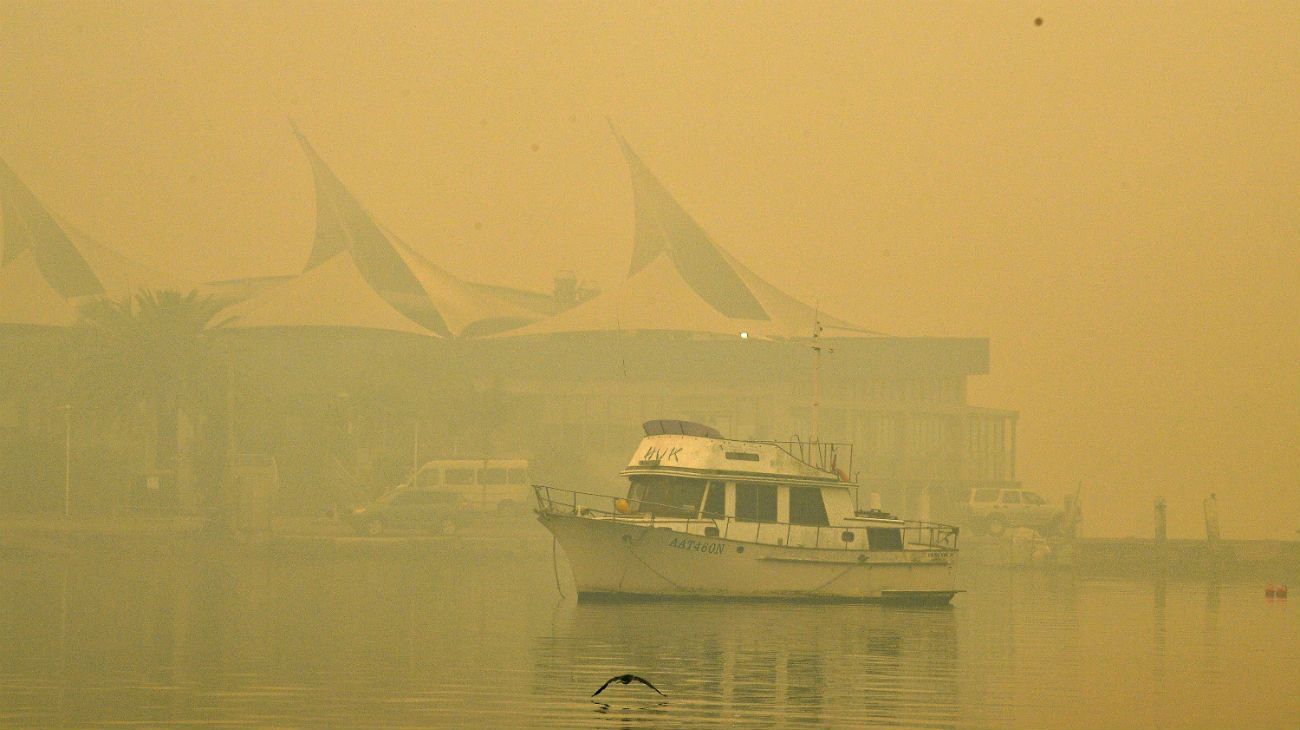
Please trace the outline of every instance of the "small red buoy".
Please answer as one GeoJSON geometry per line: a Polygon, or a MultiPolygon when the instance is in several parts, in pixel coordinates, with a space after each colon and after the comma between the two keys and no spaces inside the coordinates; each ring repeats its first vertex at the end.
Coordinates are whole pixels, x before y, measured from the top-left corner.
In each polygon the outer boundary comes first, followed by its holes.
{"type": "Polygon", "coordinates": [[[1265,596],[1268,598],[1273,598],[1276,594],[1276,590],[1275,586],[1270,582],[1265,589],[1265,596]]]}

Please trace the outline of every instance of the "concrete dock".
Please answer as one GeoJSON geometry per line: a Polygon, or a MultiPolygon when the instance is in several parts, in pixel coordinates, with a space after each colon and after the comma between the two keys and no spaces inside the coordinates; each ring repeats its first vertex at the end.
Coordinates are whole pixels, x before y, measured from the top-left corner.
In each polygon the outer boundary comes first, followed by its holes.
{"type": "MultiPolygon", "coordinates": [[[[0,515],[0,556],[72,553],[87,551],[168,552],[190,548],[224,550],[276,558],[346,559],[473,559],[484,556],[550,555],[551,535],[527,514],[446,536],[400,531],[380,537],[359,537],[339,522],[323,518],[277,519],[266,533],[247,535],[221,533],[198,516],[169,517],[132,515],[64,518],[60,516],[0,515]]],[[[1258,540],[1165,540],[1130,538],[1042,539],[1031,533],[989,537],[962,536],[959,545],[962,564],[1072,571],[1089,574],[1257,574],[1300,583],[1300,541],[1258,540]]]]}
{"type": "Polygon", "coordinates": [[[959,543],[962,563],[968,564],[1023,568],[1066,570],[1090,574],[1136,575],[1165,573],[1182,574],[1255,574],[1275,576],[1279,578],[1300,578],[1300,541],[1258,540],[1164,540],[1129,538],[1085,538],[1067,539],[1007,536],[1001,538],[979,537],[963,538],[959,543]]]}

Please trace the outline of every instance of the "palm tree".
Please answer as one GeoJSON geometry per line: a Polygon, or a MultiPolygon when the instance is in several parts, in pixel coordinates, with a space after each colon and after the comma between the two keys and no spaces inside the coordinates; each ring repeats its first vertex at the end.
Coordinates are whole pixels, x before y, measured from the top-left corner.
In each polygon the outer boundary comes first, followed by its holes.
{"type": "Polygon", "coordinates": [[[132,297],[94,299],[79,308],[81,326],[87,337],[87,352],[74,382],[79,401],[95,409],[106,409],[117,418],[130,418],[142,413],[147,417],[145,458],[147,473],[171,474],[161,482],[164,505],[176,506],[176,478],[180,476],[181,416],[185,415],[198,433],[211,438],[213,415],[222,413],[224,361],[212,335],[230,320],[216,320],[226,303],[191,291],[185,294],[171,290],[141,290],[132,297]]]}

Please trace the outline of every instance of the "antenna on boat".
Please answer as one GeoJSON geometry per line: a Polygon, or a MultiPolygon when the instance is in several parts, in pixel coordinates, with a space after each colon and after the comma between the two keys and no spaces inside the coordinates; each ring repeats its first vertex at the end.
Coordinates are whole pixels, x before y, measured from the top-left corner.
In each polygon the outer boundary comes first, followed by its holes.
{"type": "Polygon", "coordinates": [[[823,328],[820,322],[819,303],[815,303],[812,338],[813,342],[811,348],[815,353],[814,362],[812,406],[810,442],[815,443],[820,443],[819,430],[820,386],[821,357],[823,350],[834,352],[832,348],[826,348],[819,344],[820,335],[823,328]]]}

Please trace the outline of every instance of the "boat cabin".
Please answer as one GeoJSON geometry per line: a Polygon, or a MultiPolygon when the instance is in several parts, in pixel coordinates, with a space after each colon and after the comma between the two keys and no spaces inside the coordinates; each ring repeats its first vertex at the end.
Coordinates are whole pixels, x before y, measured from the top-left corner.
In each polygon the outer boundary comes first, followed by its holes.
{"type": "Polygon", "coordinates": [[[646,436],[622,474],[630,479],[626,498],[614,503],[620,518],[643,518],[672,529],[705,536],[790,546],[896,550],[904,550],[903,521],[881,513],[856,513],[854,485],[838,464],[851,465],[851,447],[843,444],[731,440],[708,427],[683,421],[653,421],[645,424],[646,436]]]}

